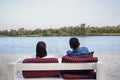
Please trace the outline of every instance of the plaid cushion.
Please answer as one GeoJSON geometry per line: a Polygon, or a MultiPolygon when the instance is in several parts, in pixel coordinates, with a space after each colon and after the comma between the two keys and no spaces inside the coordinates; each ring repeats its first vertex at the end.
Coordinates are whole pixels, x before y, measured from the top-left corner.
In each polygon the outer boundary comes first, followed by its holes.
{"type": "Polygon", "coordinates": [[[62,58],[62,62],[65,63],[86,63],[90,62],[88,63],[93,62],[97,62],[98,60],[98,58],[97,57],[93,57],[83,58],[78,58],[70,56],[63,56],[62,58]]]}
{"type": "MultiPolygon", "coordinates": [[[[35,70],[33,71],[22,71],[23,77],[26,78],[34,78],[47,77],[58,77],[59,75],[59,70],[35,70]]],[[[58,59],[54,58],[26,58],[28,59],[24,59],[23,63],[58,63],[58,59]]],[[[49,67],[49,66],[48,65],[48,67],[49,67]]]]}
{"type": "MultiPolygon", "coordinates": [[[[63,78],[65,78],[65,79],[87,79],[87,78],[95,78],[95,75],[93,76],[91,73],[93,73],[94,72],[94,74],[95,74],[94,70],[62,70],[61,73],[63,75],[63,78]],[[91,74],[90,76],[89,74],[91,74]]],[[[92,63],[92,62],[97,62],[98,61],[98,58],[97,57],[88,57],[88,58],[77,58],[73,56],[64,56],[62,57],[62,63],[92,63]]]]}
{"type": "Polygon", "coordinates": [[[61,76],[65,79],[96,79],[96,72],[93,72],[84,74],[83,73],[81,74],[64,74],[61,76]]]}

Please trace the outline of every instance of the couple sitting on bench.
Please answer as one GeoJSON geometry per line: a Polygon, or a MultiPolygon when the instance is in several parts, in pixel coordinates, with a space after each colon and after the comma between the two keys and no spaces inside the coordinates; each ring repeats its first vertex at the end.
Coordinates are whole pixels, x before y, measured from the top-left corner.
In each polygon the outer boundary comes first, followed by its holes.
{"type": "MultiPolygon", "coordinates": [[[[23,77],[26,78],[34,78],[49,77],[57,77],[61,76],[65,79],[94,79],[96,78],[96,74],[94,70],[45,70],[29,71],[24,71],[26,70],[22,71],[23,77]]],[[[78,39],[74,37],[70,39],[69,43],[72,50],[72,51],[69,50],[67,51],[65,56],[63,56],[61,62],[64,63],[86,63],[97,62],[98,60],[98,58],[97,57],[93,57],[93,53],[95,52],[89,52],[88,48],[86,47],[79,47],[80,45],[80,43],[78,39]]],[[[24,59],[23,63],[57,63],[59,62],[57,58],[49,58],[45,56],[47,56],[46,45],[43,41],[41,41],[37,43],[36,50],[36,58],[30,58],[24,59]]]]}

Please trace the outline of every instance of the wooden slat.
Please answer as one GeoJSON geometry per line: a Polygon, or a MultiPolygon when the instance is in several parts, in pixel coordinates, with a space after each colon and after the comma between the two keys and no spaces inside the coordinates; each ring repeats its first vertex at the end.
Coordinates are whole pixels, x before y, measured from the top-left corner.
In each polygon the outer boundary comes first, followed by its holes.
{"type": "Polygon", "coordinates": [[[81,70],[86,69],[96,69],[96,67],[97,63],[43,63],[37,64],[39,63],[23,63],[25,64],[21,63],[15,63],[17,64],[12,63],[14,64],[10,63],[16,67],[16,70],[78,70],[83,69],[81,70]]]}

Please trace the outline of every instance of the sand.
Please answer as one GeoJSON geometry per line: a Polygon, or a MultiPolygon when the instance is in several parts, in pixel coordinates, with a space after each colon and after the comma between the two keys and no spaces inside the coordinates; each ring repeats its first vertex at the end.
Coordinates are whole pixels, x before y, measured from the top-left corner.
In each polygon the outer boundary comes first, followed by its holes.
{"type": "MultiPolygon", "coordinates": [[[[108,53],[110,54],[106,53],[107,54],[97,54],[93,55],[96,56],[100,59],[98,60],[104,62],[104,63],[105,69],[104,67],[105,73],[104,72],[105,76],[106,79],[104,80],[120,80],[120,53],[108,53]]],[[[18,54],[20,55],[16,54],[8,55],[9,54],[6,55],[0,54],[0,80],[10,80],[10,76],[11,72],[9,71],[11,71],[9,67],[9,63],[13,62],[21,58],[24,58],[31,57],[31,55],[26,55],[20,54],[22,55],[18,54]]],[[[57,58],[59,57],[61,56],[57,56],[57,58]]]]}

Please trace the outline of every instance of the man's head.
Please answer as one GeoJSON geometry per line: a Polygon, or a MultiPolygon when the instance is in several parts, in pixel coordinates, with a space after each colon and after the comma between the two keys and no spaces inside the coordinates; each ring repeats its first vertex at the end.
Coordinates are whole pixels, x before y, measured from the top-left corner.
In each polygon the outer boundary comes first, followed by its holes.
{"type": "Polygon", "coordinates": [[[79,40],[77,38],[73,37],[74,38],[70,38],[69,43],[71,48],[74,50],[78,48],[79,48],[80,44],[79,40]]]}

